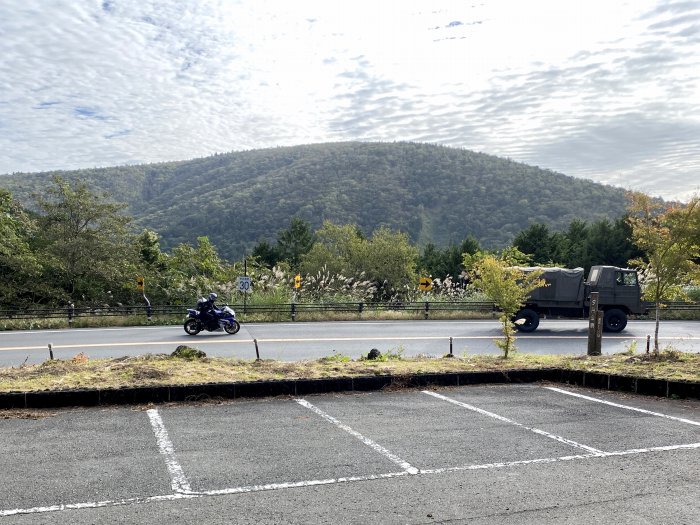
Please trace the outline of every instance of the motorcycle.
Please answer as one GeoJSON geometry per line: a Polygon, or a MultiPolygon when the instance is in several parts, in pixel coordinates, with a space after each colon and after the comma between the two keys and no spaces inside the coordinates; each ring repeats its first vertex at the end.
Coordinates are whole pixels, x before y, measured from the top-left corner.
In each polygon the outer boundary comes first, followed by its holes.
{"type": "Polygon", "coordinates": [[[240,324],[235,318],[235,311],[226,305],[219,309],[213,308],[211,315],[206,315],[199,309],[187,309],[187,318],[184,324],[184,330],[189,335],[197,335],[201,330],[214,331],[222,329],[229,334],[236,334],[240,329],[240,324]]]}

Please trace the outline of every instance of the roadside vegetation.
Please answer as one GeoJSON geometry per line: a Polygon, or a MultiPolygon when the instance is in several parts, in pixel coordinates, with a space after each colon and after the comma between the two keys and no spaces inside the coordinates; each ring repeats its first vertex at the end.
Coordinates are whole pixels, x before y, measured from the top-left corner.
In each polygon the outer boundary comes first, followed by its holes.
{"type": "Polygon", "coordinates": [[[519,369],[561,368],[638,377],[685,381],[700,381],[700,354],[680,352],[672,349],[662,350],[659,355],[626,353],[600,356],[539,355],[515,354],[507,359],[497,356],[471,355],[434,357],[426,356],[411,358],[404,357],[401,348],[388,351],[374,359],[364,356],[358,359],[335,353],[316,360],[292,362],[269,360],[237,359],[206,357],[196,349],[182,347],[172,354],[148,354],[141,356],[94,360],[81,353],[68,360],[48,360],[41,364],[0,369],[0,392],[19,392],[97,388],[109,388],[207,383],[265,381],[271,380],[390,375],[399,377],[414,374],[490,371],[505,371],[519,369]]]}
{"type": "MultiPolygon", "coordinates": [[[[252,279],[252,293],[245,299],[252,304],[278,304],[294,302],[457,301],[483,296],[463,263],[464,257],[486,251],[474,235],[466,230],[463,237],[442,246],[425,241],[419,245],[404,231],[380,227],[368,231],[353,223],[339,224],[327,220],[315,231],[307,221],[292,215],[286,228],[281,223],[276,238],[261,239],[239,260],[227,260],[209,238],[192,233],[190,239],[163,251],[159,232],[140,229],[123,204],[116,203],[106,194],[93,191],[86,181],[68,181],[56,176],[31,206],[22,206],[8,191],[0,189],[0,296],[0,312],[40,307],[145,305],[143,294],[137,287],[137,277],[145,278],[145,294],[153,305],[192,305],[198,297],[214,291],[223,303],[235,304],[243,302],[243,294],[237,290],[237,278],[245,274],[252,279]],[[432,278],[432,286],[421,290],[418,286],[420,276],[432,278]],[[295,276],[299,275],[299,288],[295,287],[295,276]]],[[[626,266],[630,259],[645,260],[650,248],[635,245],[631,224],[622,217],[612,222],[606,219],[590,223],[575,218],[564,231],[551,231],[546,224],[536,223],[515,235],[510,246],[488,248],[499,253],[515,248],[526,255],[523,264],[589,268],[593,263],[626,266]]],[[[687,233],[696,245],[700,234],[695,211],[687,233]]]]}
{"type": "MultiPolygon", "coordinates": [[[[12,313],[23,308],[81,306],[96,307],[145,304],[168,305],[193,305],[197,297],[216,292],[220,303],[256,306],[305,303],[316,304],[383,302],[387,310],[370,313],[323,312],[299,313],[296,320],[385,319],[420,318],[422,313],[402,311],[402,304],[424,301],[456,302],[476,300],[495,302],[502,313],[503,339],[497,343],[507,359],[516,348],[512,318],[530,291],[542,283],[536,271],[526,275],[512,266],[580,266],[587,270],[592,264],[639,267],[646,297],[656,302],[655,354],[659,354],[658,327],[665,301],[690,298],[700,280],[700,197],[692,197],[687,205],[662,205],[645,196],[631,195],[628,214],[611,223],[607,218],[591,224],[574,218],[566,231],[550,232],[546,224],[533,224],[515,236],[510,247],[485,250],[472,235],[442,248],[430,243],[418,247],[407,233],[382,226],[368,233],[357,225],[326,222],[315,232],[308,221],[292,216],[288,228],[279,230],[276,241],[261,239],[243,260],[227,261],[207,236],[197,237],[195,244],[180,243],[167,252],[161,249],[159,233],[145,229],[138,235],[133,219],[125,213],[126,205],[112,202],[107,194],[93,192],[85,181],[67,181],[57,175],[31,209],[22,207],[6,189],[0,192],[0,328],[62,328],[68,320],[36,319],[11,319],[12,313]],[[252,294],[245,295],[237,290],[237,278],[245,274],[252,279],[252,294]],[[419,288],[419,277],[430,284],[419,288]],[[145,289],[139,290],[136,282],[145,282],[145,289]]],[[[72,327],[148,324],[144,317],[112,318],[106,317],[74,318],[72,327]]],[[[280,321],[289,319],[286,312],[240,315],[240,321],[280,321]]],[[[177,315],[151,322],[178,323],[177,315]]],[[[467,318],[456,312],[452,318],[467,318]]]]}

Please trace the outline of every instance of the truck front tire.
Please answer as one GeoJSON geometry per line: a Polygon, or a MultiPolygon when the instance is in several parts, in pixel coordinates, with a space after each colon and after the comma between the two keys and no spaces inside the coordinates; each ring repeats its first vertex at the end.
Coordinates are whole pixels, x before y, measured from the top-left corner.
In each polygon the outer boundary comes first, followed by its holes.
{"type": "Polygon", "coordinates": [[[616,333],[621,331],[627,326],[627,315],[621,309],[612,309],[605,311],[603,318],[603,325],[604,331],[616,333]]]}
{"type": "Polygon", "coordinates": [[[539,324],[539,314],[535,311],[531,309],[526,308],[519,311],[515,316],[515,320],[514,320],[516,328],[519,331],[528,333],[536,330],[539,324]],[[524,320],[521,322],[517,321],[524,320]]]}

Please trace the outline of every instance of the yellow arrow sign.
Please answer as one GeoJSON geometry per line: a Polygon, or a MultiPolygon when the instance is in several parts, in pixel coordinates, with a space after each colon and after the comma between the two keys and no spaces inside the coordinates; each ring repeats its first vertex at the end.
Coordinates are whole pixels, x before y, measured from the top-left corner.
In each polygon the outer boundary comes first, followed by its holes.
{"type": "Polygon", "coordinates": [[[428,277],[421,277],[419,283],[419,289],[424,291],[428,291],[432,290],[433,286],[432,285],[432,279],[428,277]]]}

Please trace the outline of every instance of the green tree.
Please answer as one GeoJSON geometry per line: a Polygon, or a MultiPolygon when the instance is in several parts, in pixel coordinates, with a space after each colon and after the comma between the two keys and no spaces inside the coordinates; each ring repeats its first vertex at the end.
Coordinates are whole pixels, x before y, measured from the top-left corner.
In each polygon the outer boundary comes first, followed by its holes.
{"type": "Polygon", "coordinates": [[[359,274],[362,270],[356,268],[355,259],[355,254],[360,251],[360,247],[365,240],[360,234],[356,226],[348,224],[344,225],[338,225],[328,221],[324,221],[322,228],[316,232],[316,242],[308,253],[303,256],[301,266],[301,271],[306,274],[317,274],[323,267],[329,274],[344,274],[349,275],[359,274]]]}
{"type": "Polygon", "coordinates": [[[7,306],[30,303],[37,299],[36,292],[37,282],[41,269],[39,258],[31,246],[31,240],[37,231],[35,222],[12,197],[11,193],[6,190],[0,190],[0,237],[2,241],[0,245],[0,305],[7,306]]]}
{"type": "Polygon", "coordinates": [[[512,245],[522,252],[531,256],[534,265],[550,265],[555,263],[557,255],[556,245],[546,224],[531,224],[527,229],[523,230],[516,235],[513,241],[512,245]]]}
{"type": "Polygon", "coordinates": [[[353,265],[366,275],[368,279],[376,284],[379,298],[385,300],[402,297],[410,289],[414,289],[417,281],[416,262],[418,251],[411,243],[407,233],[393,232],[386,227],[381,227],[374,232],[369,240],[361,242],[359,251],[353,255],[353,265]]]}
{"type": "MultiPolygon", "coordinates": [[[[145,229],[134,240],[137,257],[135,272],[138,276],[144,277],[145,281],[145,293],[149,299],[153,304],[168,304],[170,301],[169,283],[167,279],[168,271],[170,260],[169,255],[161,250],[160,243],[160,238],[158,234],[151,230],[145,229]]],[[[133,297],[136,299],[138,295],[133,297]]]]}
{"type": "Polygon", "coordinates": [[[263,265],[268,268],[273,268],[280,259],[279,253],[276,247],[271,245],[268,241],[263,240],[258,242],[253,248],[252,253],[253,258],[263,265]]]}
{"type": "Polygon", "coordinates": [[[411,244],[407,235],[399,232],[393,232],[384,226],[375,231],[368,240],[364,237],[355,225],[338,225],[326,221],[321,229],[316,232],[317,241],[309,252],[303,257],[301,267],[303,272],[307,274],[327,273],[348,276],[362,277],[373,282],[377,290],[377,299],[388,299],[402,294],[416,282],[416,267],[417,249],[411,244]]]}
{"type": "Polygon", "coordinates": [[[700,266],[697,261],[700,256],[700,245],[698,241],[698,231],[700,227],[700,197],[694,196],[685,206],[662,203],[640,193],[632,193],[630,197],[629,214],[628,220],[631,227],[634,243],[644,252],[644,256],[631,260],[629,264],[642,270],[644,298],[655,303],[655,319],[654,352],[659,355],[659,330],[660,310],[663,306],[663,301],[682,295],[684,286],[700,279],[700,266]]]}
{"type": "Polygon", "coordinates": [[[474,237],[470,236],[461,241],[460,245],[449,244],[446,248],[441,249],[432,243],[428,243],[424,249],[418,260],[418,267],[422,275],[427,275],[443,279],[449,276],[454,280],[458,279],[463,269],[463,254],[468,253],[473,254],[479,251],[480,247],[478,242],[474,237]]]}
{"type": "Polygon", "coordinates": [[[44,251],[46,259],[46,279],[56,284],[63,292],[65,298],[88,301],[107,300],[107,291],[113,291],[117,294],[124,292],[127,285],[132,280],[136,256],[131,234],[127,230],[132,218],[122,213],[126,205],[110,202],[108,193],[93,193],[85,182],[79,181],[71,184],[59,177],[54,177],[53,184],[47,191],[47,198],[38,200],[40,211],[37,245],[44,251]]]}
{"type": "Polygon", "coordinates": [[[293,268],[298,268],[302,256],[310,251],[314,243],[314,235],[308,222],[298,217],[293,217],[288,228],[279,232],[277,238],[277,250],[280,260],[287,260],[293,268]]]}
{"type": "Polygon", "coordinates": [[[559,260],[563,261],[566,268],[574,268],[578,267],[589,268],[591,264],[587,252],[587,241],[589,234],[589,229],[588,225],[585,221],[578,219],[572,220],[567,229],[563,234],[558,245],[557,251],[559,260]]]}
{"type": "Polygon", "coordinates": [[[138,237],[136,241],[141,262],[150,268],[159,269],[164,269],[164,258],[167,256],[161,251],[158,233],[151,230],[145,229],[138,237]]]}
{"type": "Polygon", "coordinates": [[[482,254],[476,257],[472,256],[465,256],[465,266],[472,268],[475,287],[491,298],[501,312],[500,319],[502,327],[503,339],[494,341],[503,352],[504,358],[508,358],[511,352],[516,351],[515,340],[515,330],[513,318],[523,305],[531,292],[545,284],[544,280],[540,279],[542,274],[541,270],[526,272],[515,266],[523,262],[523,254],[514,248],[505,251],[499,256],[491,254],[482,254]]]}
{"type": "Polygon", "coordinates": [[[190,303],[197,297],[204,296],[212,292],[219,294],[222,299],[233,292],[235,277],[242,274],[242,270],[220,257],[215,246],[207,236],[198,237],[195,246],[185,243],[177,245],[166,260],[167,266],[162,278],[162,293],[173,303],[190,303]]]}

